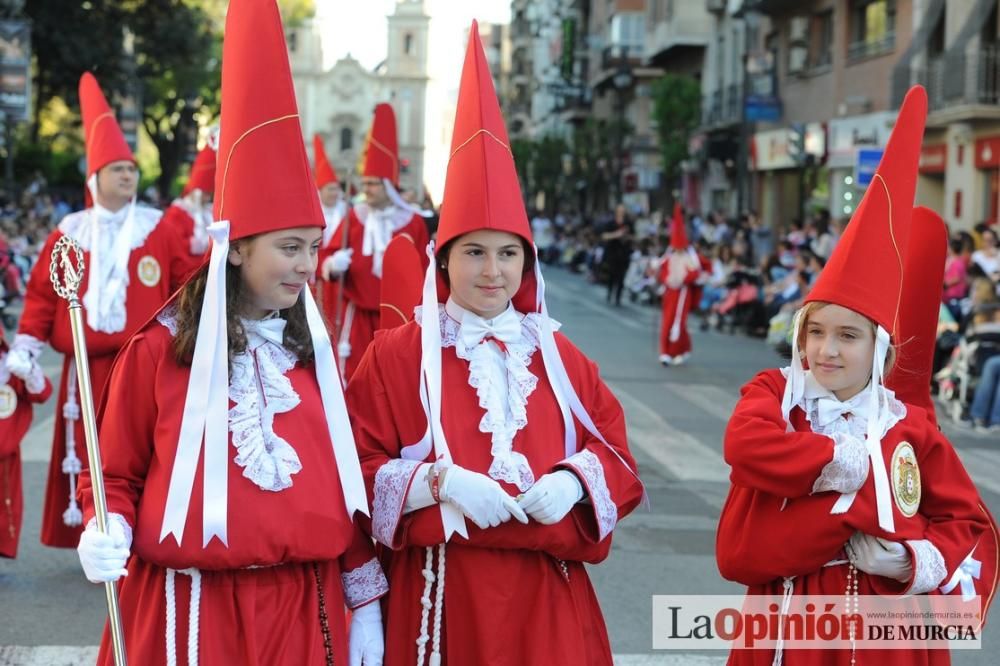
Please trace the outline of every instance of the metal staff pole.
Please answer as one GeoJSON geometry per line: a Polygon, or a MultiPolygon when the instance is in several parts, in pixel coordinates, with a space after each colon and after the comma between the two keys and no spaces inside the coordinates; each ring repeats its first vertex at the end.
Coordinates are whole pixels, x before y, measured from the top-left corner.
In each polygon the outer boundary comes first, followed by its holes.
{"type": "MultiPolygon", "coordinates": [[[[344,375],[346,367],[346,359],[340,357],[339,343],[343,333],[342,329],[343,325],[345,295],[344,291],[346,278],[346,272],[342,272],[338,277],[338,288],[335,312],[335,320],[334,324],[335,338],[332,343],[337,351],[338,364],[341,374],[341,381],[346,382],[344,375]]],[[[345,200],[347,205],[344,216],[341,222],[341,242],[340,249],[345,249],[349,246],[350,214],[353,207],[350,191],[354,173],[353,165],[348,171],[345,190],[345,200]]]]}
{"type": "MultiPolygon", "coordinates": [[[[84,275],[83,253],[79,245],[70,236],[64,236],[58,240],[53,248],[50,266],[50,277],[55,293],[68,302],[80,399],[91,479],[97,526],[102,533],[109,534],[107,505],[103,477],[91,380],[89,370],[82,305],[77,295],[84,275]],[[60,267],[63,275],[60,280],[60,267]]],[[[115,662],[116,666],[126,666],[127,662],[117,590],[115,582],[106,582],[105,587],[115,662]]]]}

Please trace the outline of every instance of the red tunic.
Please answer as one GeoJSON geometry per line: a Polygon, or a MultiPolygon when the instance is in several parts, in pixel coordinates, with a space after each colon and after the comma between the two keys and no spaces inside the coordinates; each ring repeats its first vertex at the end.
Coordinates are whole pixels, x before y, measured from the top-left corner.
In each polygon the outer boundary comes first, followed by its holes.
{"type": "MultiPolygon", "coordinates": [[[[685,272],[682,285],[678,288],[667,287],[662,300],[662,319],[660,335],[660,354],[676,357],[690,352],[692,348],[690,337],[687,328],[687,318],[694,305],[693,287],[700,273],[699,269],[691,268],[685,272]]],[[[658,283],[666,285],[668,269],[671,258],[678,255],[669,255],[659,268],[658,283]]]]}
{"type": "MultiPolygon", "coordinates": [[[[910,443],[917,456],[922,491],[917,513],[908,519],[892,501],[896,533],[883,532],[878,525],[873,477],[871,473],[847,513],[834,515],[829,513],[840,493],[826,492],[811,494],[814,482],[833,457],[833,439],[813,431],[800,408],[792,410],[793,432],[787,433],[780,406],[785,380],[778,369],[760,373],[742,389],[742,396],[729,422],[725,438],[725,459],[732,467],[732,485],[720,519],[715,555],[723,577],[749,586],[748,593],[782,596],[784,578],[793,576],[793,594],[845,595],[848,565],[824,565],[842,557],[842,548],[856,530],[907,545],[915,572],[921,571],[920,559],[929,556],[926,540],[942,555],[946,572],[942,581],[914,579],[905,583],[860,572],[859,595],[891,595],[936,592],[981,540],[992,538],[995,528],[976,489],[951,446],[940,432],[930,426],[921,408],[907,405],[907,414],[881,441],[888,471],[894,450],[902,442],[910,443]]],[[[948,664],[947,650],[857,650],[857,664],[948,664]]],[[[791,666],[798,664],[851,664],[851,650],[784,650],[784,663],[791,666]]],[[[772,664],[773,650],[733,650],[728,661],[732,664],[772,664]]],[[[977,591],[992,589],[994,581],[976,580],[977,591]]]]}
{"type": "Polygon", "coordinates": [[[38,393],[30,393],[21,379],[8,375],[4,367],[6,345],[0,337],[0,557],[14,558],[17,554],[23,511],[22,476],[20,445],[22,439],[29,429],[32,419],[33,403],[41,403],[48,399],[52,391],[52,385],[46,377],[43,390],[38,393]]]}
{"type": "MultiPolygon", "coordinates": [[[[344,380],[348,380],[354,373],[379,324],[380,278],[372,273],[373,256],[363,256],[364,225],[359,215],[365,215],[367,209],[351,208],[347,216],[348,232],[348,246],[354,250],[350,266],[344,281],[344,309],[342,313],[342,327],[345,331],[334,340],[337,351],[337,341],[350,343],[350,355],[345,359],[340,359],[345,368],[344,380]]],[[[409,234],[421,254],[424,269],[428,265],[424,250],[429,241],[426,223],[420,216],[413,214],[407,223],[394,231],[392,235],[409,234]]],[[[335,314],[337,294],[337,281],[323,282],[324,293],[323,300],[327,309],[328,324],[332,330],[335,326],[335,314]]],[[[320,255],[319,265],[341,247],[343,236],[343,226],[338,226],[329,245],[320,255]]]]}
{"type": "MultiPolygon", "coordinates": [[[[291,476],[291,485],[279,491],[265,490],[244,476],[245,470],[235,461],[236,451],[232,436],[228,470],[228,548],[217,539],[202,548],[203,469],[198,465],[181,546],[171,537],[159,540],[190,373],[174,361],[170,331],[153,321],[126,344],[113,367],[102,415],[100,437],[108,511],[121,514],[134,530],[129,576],[120,583],[123,623],[130,663],[165,664],[166,584],[167,570],[198,569],[201,581],[199,641],[201,664],[325,664],[319,608],[321,589],[332,635],[335,663],[346,663],[346,642],[342,606],[359,607],[385,592],[371,542],[347,515],[328,429],[314,427],[325,417],[314,369],[296,364],[285,374],[300,402],[290,410],[274,414],[273,432],[294,447],[302,469],[291,476]],[[346,585],[366,573],[373,574],[367,584],[346,585]],[[146,387],[138,400],[136,387],[146,387]]],[[[178,573],[175,580],[178,654],[184,654],[188,638],[187,616],[192,580],[178,573]]],[[[87,518],[94,515],[88,473],[81,476],[81,494],[87,518]]],[[[98,663],[111,664],[110,642],[106,631],[98,663]]],[[[258,352],[253,352],[254,363],[259,367],[258,352]]],[[[237,403],[230,402],[232,417],[237,403]]]]}
{"type": "MultiPolygon", "coordinates": [[[[73,362],[73,341],[67,303],[56,294],[52,286],[49,273],[52,247],[64,233],[59,228],[50,234],[32,271],[18,332],[48,343],[57,351],[65,355],[59,387],[52,449],[40,540],[48,546],[73,548],[77,547],[82,526],[67,527],[62,518],[70,496],[70,478],[62,472],[62,463],[66,455],[66,421],[62,410],[67,398],[68,369],[73,362]]],[[[114,356],[132,333],[152,316],[180,284],[189,271],[191,259],[187,243],[176,228],[149,219],[149,224],[155,224],[140,246],[131,250],[128,266],[130,278],[125,301],[127,314],[124,330],[111,334],[95,331],[85,323],[87,350],[95,404],[99,404],[114,356]]],[[[88,467],[82,418],[75,421],[75,452],[84,467],[88,467]]],[[[90,252],[84,252],[85,273],[79,294],[86,294],[89,285],[90,252]]],[[[136,217],[159,218],[159,211],[138,207],[136,217]]],[[[72,217],[90,214],[89,209],[66,217],[60,228],[72,217]]]]}
{"type": "MultiPolygon", "coordinates": [[[[583,563],[601,563],[610,553],[612,527],[639,503],[642,488],[633,473],[636,466],[628,450],[623,409],[600,378],[596,366],[562,335],[555,337],[569,376],[595,424],[630,468],[577,423],[578,454],[566,459],[561,416],[539,352],[535,351],[528,366],[539,382],[526,404],[527,424],[513,439],[514,450],[526,455],[536,479],[556,468],[570,468],[580,477],[592,502],[578,504],[561,522],[548,526],[532,521],[525,526],[514,520],[484,531],[467,520],[469,539],[454,535],[447,545],[441,651],[444,665],[482,664],[502,665],[544,664],[605,665],[613,663],[605,623],[583,563]]],[[[425,483],[414,477],[420,461],[401,459],[401,448],[422,439],[428,424],[416,389],[421,359],[420,326],[414,322],[377,333],[347,390],[363,470],[373,509],[372,522],[375,539],[392,550],[384,553],[391,588],[383,612],[387,622],[385,666],[413,665],[417,652],[415,642],[420,632],[425,548],[443,542],[442,514],[436,505],[402,515],[403,503],[411,483],[425,483]]],[[[491,465],[491,434],[479,431],[484,412],[469,382],[469,363],[457,357],[454,346],[442,349],[442,422],[455,464],[485,474],[491,465]]],[[[501,483],[512,496],[517,494],[516,486],[501,483]]]]}

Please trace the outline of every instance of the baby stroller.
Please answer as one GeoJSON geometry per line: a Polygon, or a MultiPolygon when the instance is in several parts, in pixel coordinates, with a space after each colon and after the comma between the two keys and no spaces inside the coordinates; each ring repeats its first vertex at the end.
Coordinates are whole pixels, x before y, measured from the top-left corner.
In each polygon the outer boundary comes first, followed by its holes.
{"type": "Polygon", "coordinates": [[[759,321],[762,308],[760,297],[761,278],[756,272],[745,270],[739,270],[732,273],[726,283],[727,291],[724,297],[714,308],[717,315],[716,326],[719,330],[726,329],[731,333],[735,332],[737,328],[741,328],[747,333],[751,333],[759,321]]]}
{"type": "Polygon", "coordinates": [[[944,403],[951,418],[957,422],[963,419],[987,359],[1000,353],[1000,323],[985,323],[970,328],[954,350],[950,363],[938,375],[940,389],[939,397],[944,403]]]}

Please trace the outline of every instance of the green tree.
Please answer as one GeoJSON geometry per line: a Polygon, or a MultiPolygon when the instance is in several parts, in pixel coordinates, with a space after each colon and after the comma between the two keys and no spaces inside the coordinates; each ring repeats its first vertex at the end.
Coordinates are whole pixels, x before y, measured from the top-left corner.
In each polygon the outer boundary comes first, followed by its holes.
{"type": "Polygon", "coordinates": [[[698,125],[700,120],[701,90],[697,80],[689,76],[668,73],[652,85],[653,109],[653,118],[656,123],[668,202],[672,206],[673,192],[677,187],[681,171],[681,163],[688,157],[688,143],[691,135],[698,125]]]}

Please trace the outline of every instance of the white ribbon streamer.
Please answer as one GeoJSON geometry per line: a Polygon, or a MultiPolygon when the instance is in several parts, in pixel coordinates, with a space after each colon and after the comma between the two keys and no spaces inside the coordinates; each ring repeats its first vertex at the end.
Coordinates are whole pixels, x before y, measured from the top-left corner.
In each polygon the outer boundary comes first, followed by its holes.
{"type": "Polygon", "coordinates": [[[943,594],[948,594],[954,590],[957,586],[961,586],[962,597],[964,601],[968,602],[977,596],[974,580],[981,579],[982,562],[973,558],[974,550],[963,560],[947,583],[939,588],[943,594]]]}
{"type": "Polygon", "coordinates": [[[226,323],[226,274],[230,225],[228,221],[217,221],[206,230],[213,241],[210,257],[203,303],[176,452],[164,512],[160,541],[172,534],[179,547],[182,542],[199,455],[204,441],[204,475],[203,548],[215,536],[228,547],[227,527],[228,439],[228,335],[226,323]]]}
{"type": "MultiPolygon", "coordinates": [[[[450,466],[453,462],[441,422],[441,339],[436,279],[436,262],[434,254],[434,245],[433,241],[428,244],[426,251],[430,261],[426,271],[422,297],[423,307],[421,313],[421,345],[422,351],[421,376],[427,398],[429,428],[436,458],[442,467],[450,466]]],[[[468,539],[468,532],[464,516],[456,506],[449,502],[441,502],[439,506],[441,511],[445,543],[455,532],[468,539]]]]}
{"type": "Polygon", "coordinates": [[[314,350],[316,375],[323,402],[326,421],[349,518],[353,521],[354,512],[358,511],[370,517],[366,492],[355,442],[349,419],[341,381],[327,329],[310,289],[304,288],[303,293],[306,315],[314,350]]]}

